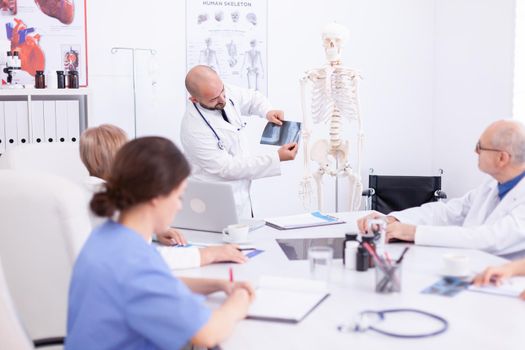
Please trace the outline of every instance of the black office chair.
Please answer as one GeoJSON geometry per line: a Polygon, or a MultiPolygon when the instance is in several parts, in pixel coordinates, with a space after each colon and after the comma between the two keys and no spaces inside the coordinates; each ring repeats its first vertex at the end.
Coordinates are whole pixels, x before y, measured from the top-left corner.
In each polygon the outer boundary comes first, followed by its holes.
{"type": "Polygon", "coordinates": [[[425,203],[432,202],[447,198],[446,193],[441,190],[441,176],[399,176],[375,175],[369,174],[369,188],[363,191],[362,195],[366,197],[366,210],[375,210],[384,214],[387,214],[393,211],[397,211],[419,206],[425,203]]]}

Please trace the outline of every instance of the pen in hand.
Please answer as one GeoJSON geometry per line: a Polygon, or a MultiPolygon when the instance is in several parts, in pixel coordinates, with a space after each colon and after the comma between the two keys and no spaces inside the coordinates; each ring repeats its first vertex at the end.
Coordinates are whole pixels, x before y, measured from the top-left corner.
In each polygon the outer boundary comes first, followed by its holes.
{"type": "Polygon", "coordinates": [[[230,283],[233,283],[234,282],[233,271],[233,270],[230,266],[229,271],[229,279],[230,283]]]}

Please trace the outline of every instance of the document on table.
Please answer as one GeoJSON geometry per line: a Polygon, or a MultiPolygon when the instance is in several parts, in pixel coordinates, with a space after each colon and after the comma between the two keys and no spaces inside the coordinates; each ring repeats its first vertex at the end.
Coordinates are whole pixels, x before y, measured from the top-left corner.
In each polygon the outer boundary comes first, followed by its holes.
{"type": "Polygon", "coordinates": [[[472,285],[471,284],[468,288],[469,291],[485,293],[511,297],[518,297],[521,293],[525,291],[525,277],[515,277],[503,282],[500,286],[490,285],[479,287],[472,285]]]}
{"type": "Polygon", "coordinates": [[[248,319],[264,320],[269,321],[289,323],[297,323],[302,320],[311,312],[324,300],[329,296],[326,282],[320,281],[301,279],[286,278],[269,276],[263,276],[260,280],[259,285],[256,290],[256,297],[248,312],[248,319]]]}
{"type": "Polygon", "coordinates": [[[289,216],[279,217],[266,219],[266,225],[282,230],[310,227],[330,225],[346,223],[344,221],[336,217],[320,213],[318,210],[314,212],[289,216]]]}

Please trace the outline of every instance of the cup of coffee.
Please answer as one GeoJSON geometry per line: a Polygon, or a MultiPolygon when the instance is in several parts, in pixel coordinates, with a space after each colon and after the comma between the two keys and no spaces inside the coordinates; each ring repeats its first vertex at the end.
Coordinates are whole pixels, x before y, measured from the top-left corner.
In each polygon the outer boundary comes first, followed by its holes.
{"type": "Polygon", "coordinates": [[[222,232],[223,241],[229,243],[245,243],[248,241],[249,225],[243,224],[232,224],[223,229],[222,232]]]}
{"type": "Polygon", "coordinates": [[[470,268],[470,261],[469,257],[461,254],[452,253],[443,255],[443,275],[447,276],[462,277],[467,276],[471,273],[470,268]]]}

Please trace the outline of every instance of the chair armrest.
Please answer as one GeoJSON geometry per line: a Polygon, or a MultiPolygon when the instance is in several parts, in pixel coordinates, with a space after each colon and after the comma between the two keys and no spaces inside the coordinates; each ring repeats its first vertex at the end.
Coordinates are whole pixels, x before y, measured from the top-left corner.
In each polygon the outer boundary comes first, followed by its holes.
{"type": "Polygon", "coordinates": [[[434,192],[434,197],[438,200],[443,199],[447,199],[447,195],[444,191],[440,190],[438,190],[434,192]]]}
{"type": "Polygon", "coordinates": [[[375,195],[375,189],[373,188],[368,188],[362,191],[362,196],[371,197],[375,195]]]}
{"type": "Polygon", "coordinates": [[[33,345],[34,343],[35,348],[50,346],[63,345],[65,341],[65,337],[48,337],[50,338],[45,338],[33,340],[33,345]]]}

